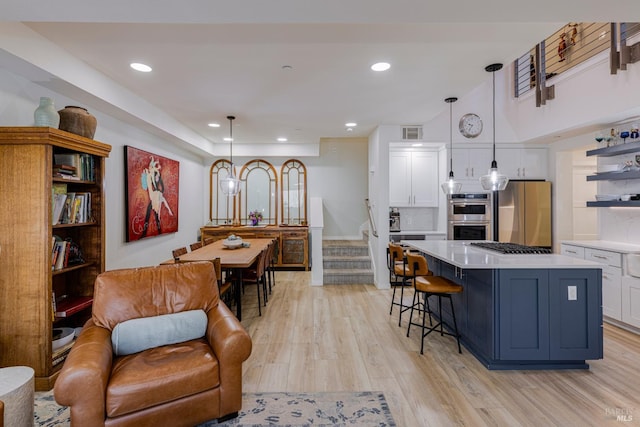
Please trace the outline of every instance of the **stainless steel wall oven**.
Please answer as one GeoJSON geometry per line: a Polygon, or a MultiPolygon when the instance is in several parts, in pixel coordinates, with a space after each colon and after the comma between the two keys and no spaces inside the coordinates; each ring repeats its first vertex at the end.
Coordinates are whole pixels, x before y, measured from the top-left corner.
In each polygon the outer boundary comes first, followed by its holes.
{"type": "Polygon", "coordinates": [[[448,223],[447,240],[492,240],[491,224],[492,220],[492,197],[491,193],[462,193],[448,195],[447,211],[448,223]]]}

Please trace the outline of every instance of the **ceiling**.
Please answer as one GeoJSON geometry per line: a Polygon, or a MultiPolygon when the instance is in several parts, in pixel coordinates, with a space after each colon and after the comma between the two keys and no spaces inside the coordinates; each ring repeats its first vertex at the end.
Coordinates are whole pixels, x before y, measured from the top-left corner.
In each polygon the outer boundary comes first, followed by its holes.
{"type": "Polygon", "coordinates": [[[234,137],[236,143],[276,143],[276,137],[286,137],[289,143],[316,143],[322,138],[367,137],[378,124],[407,125],[426,123],[447,108],[443,100],[451,95],[461,97],[489,78],[483,67],[494,62],[509,63],[567,22],[620,21],[629,16],[640,16],[640,3],[636,0],[616,0],[616,10],[601,0],[539,0],[535,3],[516,0],[450,0],[446,2],[427,0],[279,0],[275,1],[153,0],[124,1],[64,0],[54,2],[4,1],[1,7],[0,20],[23,23],[134,94],[164,111],[187,129],[217,144],[230,132],[225,116],[235,114],[234,137]],[[129,68],[130,61],[148,63],[154,70],[144,75],[129,68]],[[372,72],[369,67],[380,60],[392,64],[387,72],[372,72]],[[222,125],[218,130],[207,126],[212,121],[222,125]],[[357,122],[357,126],[347,129],[346,122],[357,122]]]}

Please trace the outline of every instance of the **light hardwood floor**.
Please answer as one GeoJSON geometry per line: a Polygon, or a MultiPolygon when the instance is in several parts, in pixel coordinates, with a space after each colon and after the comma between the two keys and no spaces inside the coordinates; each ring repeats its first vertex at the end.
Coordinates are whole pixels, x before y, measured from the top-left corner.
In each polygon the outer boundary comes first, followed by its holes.
{"type": "Polygon", "coordinates": [[[403,326],[398,328],[397,306],[389,316],[391,290],[379,290],[371,285],[331,285],[320,287],[310,287],[310,272],[277,272],[277,283],[262,316],[258,318],[254,287],[248,287],[243,298],[243,323],[253,339],[253,352],[243,368],[243,391],[248,392],[291,391],[383,391],[398,426],[571,426],[640,425],[640,336],[606,324],[604,330],[604,360],[590,361],[590,370],[550,371],[488,371],[464,348],[459,355],[453,338],[430,335],[425,340],[425,355],[419,355],[419,329],[413,328],[410,337],[406,337],[407,313],[403,317],[403,326]],[[627,422],[616,421],[616,415],[626,416],[627,422]]]}

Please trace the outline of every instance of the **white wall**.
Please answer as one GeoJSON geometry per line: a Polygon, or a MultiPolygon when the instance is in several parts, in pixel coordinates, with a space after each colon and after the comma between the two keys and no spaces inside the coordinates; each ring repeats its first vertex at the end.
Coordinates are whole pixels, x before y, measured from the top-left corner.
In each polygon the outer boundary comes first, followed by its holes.
{"type": "MultiPolygon", "coordinates": [[[[114,269],[135,266],[154,265],[163,260],[171,258],[171,250],[177,247],[187,245],[196,240],[197,232],[202,223],[204,184],[203,166],[199,158],[156,136],[148,134],[105,114],[98,110],[89,109],[99,122],[94,139],[112,145],[112,151],[106,161],[106,269],[114,269]],[[180,161],[179,229],[177,233],[148,238],[129,243],[125,243],[124,156],[124,145],[128,145],[180,161]]],[[[22,77],[0,68],[0,126],[33,126],[33,113],[39,102],[41,95],[53,98],[58,110],[66,105],[78,105],[76,101],[35,84],[22,77]]]]}
{"type": "MultiPolygon", "coordinates": [[[[360,239],[359,228],[368,219],[364,201],[367,196],[367,164],[368,140],[363,138],[323,139],[320,143],[320,151],[319,156],[297,157],[305,166],[307,170],[307,201],[312,197],[320,197],[323,202],[323,216],[324,220],[323,239],[360,239]]],[[[291,157],[261,156],[275,168],[278,175],[278,192],[280,192],[280,173],[282,164],[291,157]]],[[[257,157],[234,156],[234,163],[239,171],[245,163],[257,157]]],[[[211,164],[206,165],[207,183],[205,189],[206,198],[205,203],[205,218],[208,218],[209,194],[208,174],[211,164]]],[[[278,211],[280,208],[280,194],[278,194],[278,211]]]]}

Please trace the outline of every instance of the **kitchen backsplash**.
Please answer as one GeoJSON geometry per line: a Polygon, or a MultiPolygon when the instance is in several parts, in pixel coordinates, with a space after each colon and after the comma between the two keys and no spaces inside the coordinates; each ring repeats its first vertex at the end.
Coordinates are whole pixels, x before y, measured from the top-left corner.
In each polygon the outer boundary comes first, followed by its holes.
{"type": "Polygon", "coordinates": [[[619,242],[636,244],[640,243],[640,208],[635,207],[623,207],[621,208],[599,208],[600,236],[598,237],[602,240],[618,241],[619,242]]]}
{"type": "Polygon", "coordinates": [[[437,230],[437,220],[438,208],[399,208],[401,227],[401,231],[433,231],[437,230]]]}

